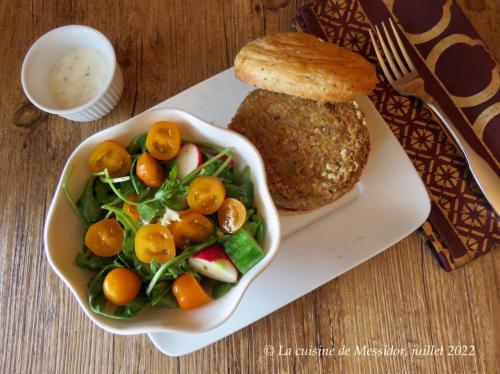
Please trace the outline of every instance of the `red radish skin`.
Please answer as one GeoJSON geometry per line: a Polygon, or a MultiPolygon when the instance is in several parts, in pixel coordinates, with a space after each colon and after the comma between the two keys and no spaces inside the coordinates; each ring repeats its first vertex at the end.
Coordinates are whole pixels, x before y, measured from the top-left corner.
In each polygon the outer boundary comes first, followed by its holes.
{"type": "Polygon", "coordinates": [[[191,143],[187,143],[182,146],[179,151],[177,158],[177,162],[179,166],[179,178],[182,179],[186,176],[192,171],[202,164],[203,160],[201,151],[196,145],[191,143]]]}
{"type": "Polygon", "coordinates": [[[193,269],[197,271],[204,276],[213,279],[229,283],[237,282],[239,273],[234,265],[223,249],[217,246],[211,246],[202,250],[194,255],[189,259],[189,263],[193,269]]]}
{"type": "Polygon", "coordinates": [[[191,257],[205,260],[209,262],[215,261],[221,258],[223,258],[227,260],[232,263],[230,258],[229,257],[221,247],[217,246],[210,246],[195,254],[191,257]]]}
{"type": "MultiPolygon", "coordinates": [[[[231,167],[234,167],[235,160],[233,158],[229,163],[230,168],[231,167]]],[[[223,161],[227,160],[228,157],[226,155],[222,155],[224,156],[220,157],[220,160],[223,161]]]]}

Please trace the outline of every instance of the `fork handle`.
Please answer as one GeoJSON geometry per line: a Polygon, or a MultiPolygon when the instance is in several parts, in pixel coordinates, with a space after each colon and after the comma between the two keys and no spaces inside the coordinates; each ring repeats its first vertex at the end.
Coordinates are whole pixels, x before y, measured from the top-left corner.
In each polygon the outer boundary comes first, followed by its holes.
{"type": "Polygon", "coordinates": [[[429,107],[439,118],[446,127],[454,140],[458,145],[462,151],[468,163],[470,170],[482,192],[497,215],[500,215],[500,179],[497,174],[492,168],[468,143],[452,123],[439,105],[433,100],[426,103],[429,107]]]}

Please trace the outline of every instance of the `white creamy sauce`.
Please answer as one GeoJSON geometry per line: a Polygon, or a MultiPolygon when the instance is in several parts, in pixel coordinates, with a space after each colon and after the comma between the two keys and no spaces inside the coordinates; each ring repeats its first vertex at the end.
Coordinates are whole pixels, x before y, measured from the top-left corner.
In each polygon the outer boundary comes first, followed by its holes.
{"type": "Polygon", "coordinates": [[[52,70],[49,79],[49,92],[52,98],[58,107],[66,109],[77,107],[84,104],[93,98],[98,91],[102,89],[110,73],[110,67],[102,53],[98,50],[94,48],[79,48],[73,50],[58,61],[52,70]]]}

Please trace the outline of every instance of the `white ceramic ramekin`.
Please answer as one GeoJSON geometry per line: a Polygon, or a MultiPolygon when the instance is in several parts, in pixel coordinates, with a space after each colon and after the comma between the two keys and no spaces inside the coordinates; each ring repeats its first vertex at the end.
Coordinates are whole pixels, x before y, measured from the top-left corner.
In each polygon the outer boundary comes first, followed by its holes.
{"type": "Polygon", "coordinates": [[[94,120],[102,117],[111,111],[117,104],[123,91],[123,79],[121,70],[116,61],[115,52],[109,40],[100,32],[90,27],[78,25],[69,25],[52,30],[41,37],[32,45],[23,62],[21,74],[22,86],[26,95],[33,104],[44,111],[59,115],[70,120],[82,122],[94,120]],[[60,59],[76,48],[86,48],[97,48],[104,56],[110,67],[110,72],[102,89],[88,102],[80,106],[67,109],[59,108],[52,99],[48,89],[48,82],[51,70],[60,59]]]}

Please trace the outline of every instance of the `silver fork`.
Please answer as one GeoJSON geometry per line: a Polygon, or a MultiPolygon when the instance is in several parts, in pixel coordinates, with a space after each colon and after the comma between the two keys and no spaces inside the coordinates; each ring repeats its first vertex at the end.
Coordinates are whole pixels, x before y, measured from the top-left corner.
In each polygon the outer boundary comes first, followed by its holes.
{"type": "Polygon", "coordinates": [[[445,114],[436,101],[425,91],[423,79],[415,68],[407,53],[407,52],[391,19],[389,19],[393,34],[396,40],[398,48],[395,44],[385,24],[381,23],[385,37],[389,45],[390,51],[377,25],[375,29],[378,38],[378,42],[372,30],[369,31],[374,48],[379,62],[386,77],[394,89],[403,95],[414,96],[420,99],[438,116],[462,151],[468,163],[471,172],[484,195],[497,215],[500,215],[500,178],[485,160],[471,147],[445,114]],[[381,45],[383,53],[382,53],[377,44],[381,45]],[[383,55],[387,61],[388,65],[385,63],[383,55]]]}

